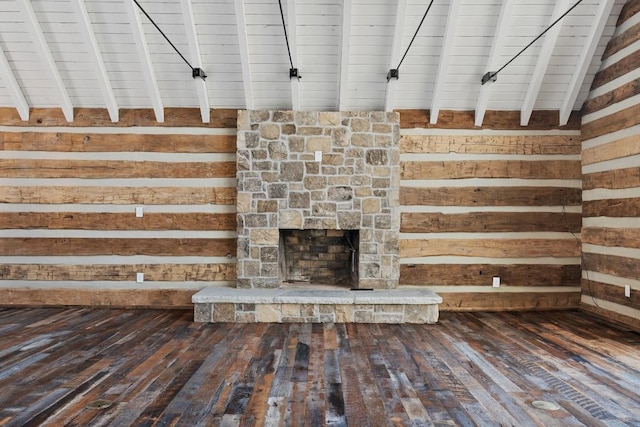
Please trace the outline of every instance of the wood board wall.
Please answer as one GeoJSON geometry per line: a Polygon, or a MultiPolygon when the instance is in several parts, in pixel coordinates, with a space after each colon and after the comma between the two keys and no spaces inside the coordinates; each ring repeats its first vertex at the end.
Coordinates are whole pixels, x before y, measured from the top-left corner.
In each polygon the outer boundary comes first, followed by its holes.
{"type": "Polygon", "coordinates": [[[582,294],[581,307],[640,329],[640,176],[638,172],[640,167],[640,1],[628,1],[618,19],[616,33],[604,52],[602,65],[593,82],[589,98],[583,107],[582,128],[583,216],[582,294]],[[629,286],[630,296],[625,297],[625,286],[629,286]]]}
{"type": "MultiPolygon", "coordinates": [[[[22,123],[11,110],[1,110],[0,209],[0,282],[4,304],[152,306],[189,307],[192,292],[206,285],[231,286],[235,279],[235,110],[213,110],[211,125],[199,123],[199,110],[166,110],[166,123],[158,126],[149,110],[125,110],[119,123],[112,124],[104,110],[81,109],[69,125],[57,110],[33,110],[29,123],[22,123]],[[135,217],[135,207],[143,207],[144,217],[135,217]],[[144,282],[136,283],[137,273],[144,273],[144,282]]],[[[567,127],[558,127],[556,113],[535,112],[527,129],[519,126],[519,115],[512,112],[488,112],[482,129],[474,127],[472,112],[442,112],[437,127],[428,124],[428,111],[402,111],[401,285],[431,286],[444,296],[443,310],[488,310],[543,309],[576,307],[580,298],[580,250],[578,242],[581,215],[579,117],[575,114],[567,127]],[[493,276],[501,276],[502,286],[496,289],[491,286],[493,276]]]]}

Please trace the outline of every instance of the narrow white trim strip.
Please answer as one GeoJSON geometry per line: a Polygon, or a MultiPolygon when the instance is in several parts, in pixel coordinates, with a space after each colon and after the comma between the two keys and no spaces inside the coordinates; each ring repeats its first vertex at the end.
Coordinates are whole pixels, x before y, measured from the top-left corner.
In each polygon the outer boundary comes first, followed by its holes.
{"type": "Polygon", "coordinates": [[[3,186],[42,186],[40,187],[55,186],[92,187],[102,186],[129,187],[229,187],[236,188],[236,178],[213,178],[201,179],[179,178],[143,178],[121,179],[99,179],[53,178],[49,179],[35,178],[13,178],[13,179],[3,179],[3,186]]]}
{"type": "Polygon", "coordinates": [[[638,50],[640,50],[640,40],[639,40],[629,45],[610,56],[603,61],[602,61],[600,66],[600,70],[603,70],[616,63],[624,59],[632,54],[638,50]]]}
{"type": "Polygon", "coordinates": [[[640,198],[640,187],[633,187],[635,188],[623,189],[602,189],[584,190],[582,193],[582,200],[585,201],[601,200],[623,198],[640,198]]]}
{"type": "MultiPolygon", "coordinates": [[[[212,162],[235,161],[237,156],[233,153],[167,153],[145,152],[67,152],[45,151],[0,151],[0,159],[21,159],[44,160],[80,160],[103,161],[132,161],[141,162],[148,161],[174,163],[183,162],[187,163],[194,162],[212,162]]],[[[215,168],[214,164],[211,168],[215,168]]]]}
{"type": "Polygon", "coordinates": [[[602,135],[598,137],[583,141],[582,144],[582,150],[585,150],[611,142],[628,137],[638,135],[640,132],[640,125],[636,125],[615,132],[602,135]]]}
{"type": "MultiPolygon", "coordinates": [[[[0,212],[71,212],[94,213],[129,213],[135,217],[135,205],[115,205],[93,204],[0,204],[0,212]]],[[[153,213],[236,213],[236,205],[146,205],[140,204],[136,206],[144,206],[144,214],[153,213]]]]}
{"type": "Polygon", "coordinates": [[[213,230],[209,231],[203,230],[107,230],[47,229],[6,229],[2,231],[3,238],[92,238],[96,239],[105,238],[135,238],[180,239],[184,238],[195,239],[206,239],[237,238],[237,232],[230,230],[213,230]]]}
{"type": "Polygon", "coordinates": [[[27,264],[31,265],[46,264],[89,265],[103,264],[109,265],[154,264],[152,265],[165,264],[236,264],[236,258],[219,257],[177,256],[149,256],[141,255],[129,256],[104,255],[100,256],[0,256],[0,264],[27,264]]]}
{"type": "Polygon", "coordinates": [[[627,108],[640,104],[640,95],[636,95],[618,102],[607,107],[589,114],[582,116],[582,123],[583,125],[596,120],[619,112],[627,108]]]}
{"type": "Polygon", "coordinates": [[[592,253],[597,254],[617,256],[629,258],[633,258],[638,259],[640,264],[640,249],[635,248],[617,247],[610,247],[586,243],[583,243],[582,248],[584,253],[592,253]]]}
{"type": "Polygon", "coordinates": [[[580,154],[538,155],[506,154],[461,154],[457,153],[439,154],[413,153],[404,153],[400,155],[400,161],[440,161],[444,162],[449,161],[489,161],[487,160],[495,161],[499,160],[514,161],[526,161],[571,160],[580,161],[581,157],[580,154]]]}
{"type": "Polygon", "coordinates": [[[521,264],[534,265],[580,265],[581,260],[580,257],[562,257],[516,258],[498,258],[476,257],[450,256],[432,256],[428,257],[405,257],[400,259],[400,264],[480,264],[505,265],[521,264]]]}
{"type": "Polygon", "coordinates": [[[581,134],[580,130],[561,130],[557,129],[549,130],[505,130],[483,129],[453,129],[411,128],[405,129],[401,128],[400,133],[401,136],[474,136],[564,136],[578,136],[581,134]]]}
{"type": "Polygon", "coordinates": [[[613,37],[616,37],[622,34],[628,30],[628,29],[637,24],[640,23],[640,14],[636,14],[629,18],[623,23],[621,25],[617,26],[613,37]]]}
{"type": "Polygon", "coordinates": [[[587,217],[582,219],[583,227],[596,227],[619,228],[640,228],[640,217],[587,217]]]}
{"type": "MultiPolygon", "coordinates": [[[[479,232],[449,232],[447,233],[399,233],[400,240],[439,240],[460,239],[473,240],[496,239],[510,240],[525,239],[541,239],[564,240],[575,240],[574,236],[567,232],[491,232],[487,233],[479,232]]],[[[579,236],[580,233],[575,234],[579,236]]]]}
{"type": "Polygon", "coordinates": [[[631,289],[636,290],[640,290],[640,280],[629,279],[629,278],[615,276],[590,270],[582,270],[582,278],[592,281],[600,282],[617,286],[624,288],[625,285],[629,285],[631,289]]]}
{"type": "MultiPolygon", "coordinates": [[[[400,208],[401,213],[431,213],[458,214],[492,212],[518,213],[539,212],[547,212],[560,213],[564,210],[562,206],[506,206],[502,207],[486,206],[425,206],[421,205],[411,206],[406,206],[402,205],[400,208]]],[[[582,213],[582,206],[565,206],[564,211],[568,213],[582,213]]],[[[0,211],[2,207],[0,204],[0,211]]]]}
{"type": "MultiPolygon", "coordinates": [[[[574,287],[560,286],[556,287],[550,286],[512,286],[502,285],[498,288],[493,288],[490,283],[486,286],[428,286],[428,289],[440,294],[453,293],[497,293],[553,293],[576,292],[580,292],[580,287],[574,287]]],[[[487,277],[490,281],[491,277],[487,277]]]]}
{"type": "Polygon", "coordinates": [[[225,281],[186,281],[182,282],[168,281],[145,281],[142,283],[136,283],[135,278],[128,281],[46,281],[0,280],[0,289],[14,288],[35,289],[71,289],[94,290],[144,290],[165,289],[188,290],[198,290],[204,287],[228,287],[235,286],[235,282],[225,281]]]}
{"type": "Polygon", "coordinates": [[[604,161],[583,166],[582,169],[583,174],[602,172],[619,169],[631,168],[640,167],[640,154],[609,160],[604,161]]]}
{"type": "Polygon", "coordinates": [[[592,306],[594,306],[620,314],[636,319],[640,319],[640,310],[607,301],[603,300],[587,295],[582,295],[581,299],[581,303],[592,306]]]}
{"type": "Polygon", "coordinates": [[[13,126],[0,126],[0,132],[17,133],[72,133],[76,134],[80,133],[95,134],[118,134],[181,135],[236,135],[237,131],[235,128],[220,128],[198,127],[165,127],[161,126],[155,127],[67,127],[35,127],[13,126]]]}
{"type": "MultiPolygon", "coordinates": [[[[622,86],[639,78],[640,78],[640,68],[637,68],[597,88],[590,91],[588,98],[590,100],[605,94],[622,86]]],[[[640,16],[639,14],[635,16],[640,16]]]]}
{"type": "Polygon", "coordinates": [[[428,180],[401,180],[401,187],[435,188],[450,187],[473,187],[477,186],[498,187],[559,187],[582,188],[582,181],[575,179],[568,179],[564,180],[558,179],[551,179],[547,180],[537,179],[494,178],[469,178],[467,179],[450,179],[428,180]]]}

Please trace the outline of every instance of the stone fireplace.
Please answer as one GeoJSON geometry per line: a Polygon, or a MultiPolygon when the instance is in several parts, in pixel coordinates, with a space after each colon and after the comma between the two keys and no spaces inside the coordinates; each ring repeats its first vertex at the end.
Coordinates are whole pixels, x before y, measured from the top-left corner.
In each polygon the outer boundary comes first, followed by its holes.
{"type": "Polygon", "coordinates": [[[397,287],[399,275],[399,118],[397,113],[368,112],[240,111],[238,121],[237,156],[237,201],[238,239],[237,288],[277,288],[294,283],[298,285],[333,284],[356,289],[388,289],[397,287]]]}

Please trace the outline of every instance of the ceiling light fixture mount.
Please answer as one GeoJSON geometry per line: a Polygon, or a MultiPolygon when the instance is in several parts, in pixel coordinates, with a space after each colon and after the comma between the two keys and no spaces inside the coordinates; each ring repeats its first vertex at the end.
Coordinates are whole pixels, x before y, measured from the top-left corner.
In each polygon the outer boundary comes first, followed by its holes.
{"type": "Polygon", "coordinates": [[[497,72],[493,72],[489,71],[482,77],[482,85],[490,81],[493,82],[497,81],[497,72]]]}
{"type": "Polygon", "coordinates": [[[289,73],[289,79],[296,78],[299,80],[301,79],[301,74],[300,76],[298,68],[290,68],[289,73]]]}
{"type": "Polygon", "coordinates": [[[399,69],[397,68],[393,69],[390,69],[386,76],[387,80],[388,81],[393,78],[395,78],[397,81],[399,78],[399,69]]]}

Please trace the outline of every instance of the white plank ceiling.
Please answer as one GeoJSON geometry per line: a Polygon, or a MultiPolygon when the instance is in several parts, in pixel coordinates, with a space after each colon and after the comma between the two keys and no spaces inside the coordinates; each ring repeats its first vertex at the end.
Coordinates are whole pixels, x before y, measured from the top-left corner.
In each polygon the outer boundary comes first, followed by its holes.
{"type": "Polygon", "coordinates": [[[0,0],[0,107],[15,107],[23,120],[28,119],[29,107],[60,108],[71,122],[73,107],[107,108],[112,120],[117,122],[119,108],[154,108],[157,121],[164,121],[164,107],[200,107],[203,122],[209,121],[209,108],[335,110],[431,109],[431,122],[436,123],[438,110],[476,110],[476,123],[481,125],[485,110],[521,110],[521,123],[526,124],[532,110],[557,110],[565,123],[571,110],[580,110],[625,0],[583,0],[574,10],[496,76],[498,81],[481,86],[481,76],[502,66],[579,0],[435,0],[399,71],[399,79],[386,80],[388,70],[397,66],[429,4],[429,0],[281,0],[293,62],[302,79],[289,79],[290,65],[278,0],[137,0],[193,67],[201,67],[209,77],[199,80],[132,0],[0,0]]]}

